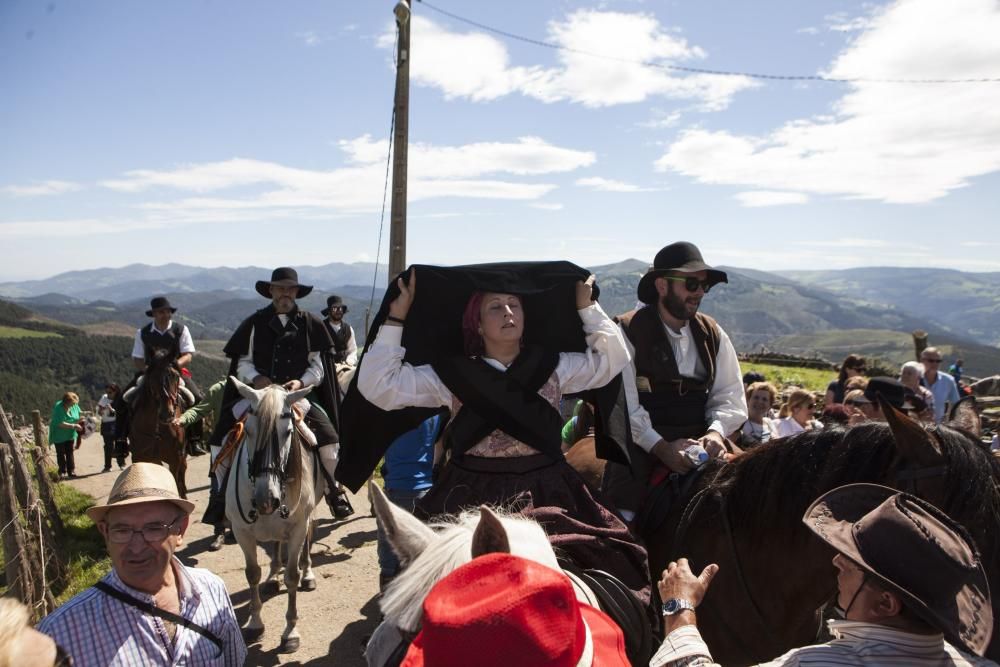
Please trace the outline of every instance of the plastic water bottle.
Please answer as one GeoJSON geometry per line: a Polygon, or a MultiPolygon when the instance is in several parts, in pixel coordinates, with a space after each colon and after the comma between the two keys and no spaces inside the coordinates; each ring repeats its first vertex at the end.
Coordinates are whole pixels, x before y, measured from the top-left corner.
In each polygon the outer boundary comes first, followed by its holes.
{"type": "Polygon", "coordinates": [[[695,444],[689,446],[683,450],[684,456],[693,464],[697,467],[705,463],[709,458],[708,452],[700,445],[695,444]]]}

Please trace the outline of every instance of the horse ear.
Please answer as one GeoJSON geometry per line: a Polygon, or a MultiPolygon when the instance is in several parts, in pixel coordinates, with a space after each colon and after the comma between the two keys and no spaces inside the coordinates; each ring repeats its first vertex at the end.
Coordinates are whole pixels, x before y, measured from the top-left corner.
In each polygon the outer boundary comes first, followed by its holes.
{"type": "Polygon", "coordinates": [[[943,454],[934,436],[924,428],[922,424],[897,409],[879,396],[879,401],[887,422],[893,435],[897,451],[902,458],[924,465],[933,465],[941,461],[943,454]]]}
{"type": "Polygon", "coordinates": [[[237,390],[240,395],[250,401],[255,407],[259,400],[259,396],[257,391],[244,383],[234,376],[230,376],[230,380],[237,390]]]}
{"type": "Polygon", "coordinates": [[[971,433],[978,438],[982,432],[982,427],[975,396],[965,396],[952,408],[949,416],[948,425],[971,433]]]}
{"type": "Polygon", "coordinates": [[[312,387],[308,386],[287,394],[285,400],[286,406],[291,406],[303,398],[310,392],[312,387]]]}
{"type": "Polygon", "coordinates": [[[480,520],[474,532],[471,546],[472,558],[491,553],[510,553],[510,546],[507,534],[502,523],[496,514],[484,505],[480,507],[480,520]]]}
{"type": "Polygon", "coordinates": [[[386,496],[381,487],[372,480],[368,486],[369,493],[378,523],[383,528],[390,545],[404,566],[416,559],[436,538],[435,532],[410,513],[394,505],[386,496]]]}

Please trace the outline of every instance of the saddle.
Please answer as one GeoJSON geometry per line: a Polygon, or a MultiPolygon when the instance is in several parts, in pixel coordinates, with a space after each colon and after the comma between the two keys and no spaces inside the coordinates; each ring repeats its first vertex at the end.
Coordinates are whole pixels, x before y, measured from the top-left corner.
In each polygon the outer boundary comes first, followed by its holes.
{"type": "MultiPolygon", "coordinates": [[[[128,405],[130,409],[134,410],[138,396],[145,380],[145,375],[140,375],[137,380],[134,386],[125,391],[122,398],[128,405]]],[[[192,392],[184,386],[182,379],[177,389],[180,397],[181,397],[182,411],[194,406],[197,403],[192,392]]]]}
{"type": "Polygon", "coordinates": [[[609,616],[620,628],[624,636],[626,653],[632,665],[644,665],[648,663],[659,644],[659,637],[654,637],[653,628],[659,626],[659,620],[654,618],[649,607],[643,606],[628,587],[613,575],[598,569],[580,569],[570,562],[560,559],[559,565],[568,576],[585,584],[597,599],[599,609],[609,616]]]}

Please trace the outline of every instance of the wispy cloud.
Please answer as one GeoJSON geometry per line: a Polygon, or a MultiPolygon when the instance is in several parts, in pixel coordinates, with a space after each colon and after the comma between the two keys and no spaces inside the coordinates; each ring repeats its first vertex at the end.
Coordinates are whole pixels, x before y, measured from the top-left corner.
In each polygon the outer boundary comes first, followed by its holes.
{"type": "Polygon", "coordinates": [[[609,179],[601,177],[587,177],[575,180],[575,185],[603,192],[619,192],[623,193],[630,192],[641,192],[650,191],[650,189],[621,181],[609,179]]]}
{"type": "Polygon", "coordinates": [[[828,30],[835,32],[854,32],[867,29],[872,23],[872,17],[867,15],[863,16],[850,16],[845,12],[839,12],[827,15],[824,18],[828,30]]]}
{"type": "Polygon", "coordinates": [[[28,185],[11,185],[0,188],[0,192],[17,197],[39,197],[57,195],[80,190],[83,188],[80,184],[73,182],[57,180],[49,180],[28,185]]]}
{"type": "Polygon", "coordinates": [[[528,205],[541,210],[556,211],[564,209],[564,204],[555,202],[534,202],[528,205]]]}
{"type": "Polygon", "coordinates": [[[308,47],[315,47],[322,43],[324,40],[317,32],[310,30],[296,33],[296,37],[304,43],[308,47]]]}
{"type": "Polygon", "coordinates": [[[796,204],[803,204],[809,202],[809,197],[805,194],[793,192],[769,191],[748,191],[735,194],[735,198],[745,207],[763,207],[796,204]]]}
{"type": "MultiPolygon", "coordinates": [[[[702,61],[707,57],[706,51],[669,30],[650,14],[579,9],[571,13],[564,20],[549,22],[547,40],[563,48],[555,53],[559,65],[552,67],[540,65],[514,66],[505,43],[482,32],[455,32],[421,16],[412,16],[412,33],[425,46],[420,59],[413,62],[411,76],[416,84],[441,89],[446,98],[461,98],[477,101],[488,101],[512,94],[519,94],[549,103],[567,101],[591,107],[601,107],[640,102],[653,96],[695,101],[704,111],[724,109],[736,93],[759,84],[745,77],[722,77],[682,73],[662,67],[646,66],[640,63],[671,64],[702,61]]],[[[394,34],[387,31],[377,42],[383,48],[392,48],[394,34]]]]}
{"type": "MultiPolygon", "coordinates": [[[[822,194],[906,204],[932,201],[968,184],[972,178],[1000,170],[1000,86],[993,84],[921,84],[856,83],[833,106],[828,116],[794,120],[762,136],[696,128],[684,131],[655,164],[657,169],[687,175],[702,183],[739,185],[771,190],[822,194]]],[[[862,77],[872,79],[997,77],[1000,54],[1000,6],[992,0],[899,0],[871,19],[871,25],[846,47],[829,68],[828,75],[841,78],[862,77]]]]}

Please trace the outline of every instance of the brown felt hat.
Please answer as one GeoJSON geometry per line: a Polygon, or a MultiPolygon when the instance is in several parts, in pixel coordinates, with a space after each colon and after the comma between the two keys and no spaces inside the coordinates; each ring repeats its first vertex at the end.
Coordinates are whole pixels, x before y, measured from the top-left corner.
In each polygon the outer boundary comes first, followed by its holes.
{"type": "Polygon", "coordinates": [[[313,286],[302,285],[298,281],[297,271],[289,267],[279,267],[274,270],[270,281],[256,281],[255,288],[258,293],[266,298],[271,299],[270,286],[289,287],[297,287],[297,294],[296,298],[302,298],[309,294],[313,290],[313,286]]]}
{"type": "Polygon", "coordinates": [[[637,295],[640,301],[647,304],[656,304],[658,296],[655,285],[655,279],[660,276],[672,271],[691,273],[702,271],[707,271],[708,279],[713,285],[721,282],[728,283],[728,278],[726,273],[711,267],[705,263],[699,249],[693,243],[681,241],[669,245],[663,248],[656,254],[653,264],[640,281],[637,290],[637,295]]]}
{"type": "Polygon", "coordinates": [[[992,635],[993,617],[988,581],[976,547],[965,529],[931,504],[911,495],[875,484],[849,484],[823,494],[806,512],[802,520],[818,537],[873,576],[882,584],[899,595],[910,610],[942,633],[948,642],[980,656],[984,654],[992,635]]]}
{"type": "Polygon", "coordinates": [[[174,478],[168,469],[159,464],[144,462],[132,463],[122,471],[111,488],[106,504],[92,507],[86,510],[87,515],[96,523],[100,522],[108,511],[117,507],[147,502],[166,501],[173,503],[189,515],[194,510],[194,503],[180,497],[174,478]]]}

